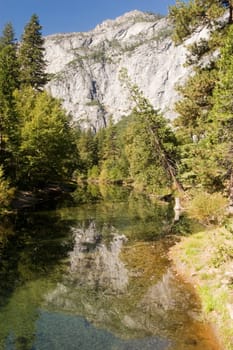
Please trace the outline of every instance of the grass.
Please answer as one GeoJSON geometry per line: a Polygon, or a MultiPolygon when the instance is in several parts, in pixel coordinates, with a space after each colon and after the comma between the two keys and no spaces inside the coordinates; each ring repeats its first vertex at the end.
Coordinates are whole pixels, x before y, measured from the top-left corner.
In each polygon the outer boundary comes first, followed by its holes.
{"type": "Polygon", "coordinates": [[[174,263],[177,272],[181,274],[193,284],[201,301],[204,315],[213,325],[225,350],[233,350],[233,232],[233,218],[223,227],[217,227],[200,232],[186,237],[182,237],[181,241],[171,248],[170,255],[174,263]]]}

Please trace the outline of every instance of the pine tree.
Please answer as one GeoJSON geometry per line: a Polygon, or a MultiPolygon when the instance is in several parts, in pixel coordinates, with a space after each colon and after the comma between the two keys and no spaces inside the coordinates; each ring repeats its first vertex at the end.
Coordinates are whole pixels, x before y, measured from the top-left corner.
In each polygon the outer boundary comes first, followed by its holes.
{"type": "Polygon", "coordinates": [[[212,1],[194,0],[187,2],[177,1],[176,6],[172,7],[170,15],[174,21],[175,29],[175,34],[174,39],[178,44],[199,27],[204,25],[210,28],[209,39],[203,39],[188,46],[187,64],[192,66],[194,74],[189,77],[184,86],[177,88],[181,95],[181,99],[177,102],[175,108],[178,113],[178,117],[175,122],[178,137],[181,144],[180,149],[182,159],[180,169],[181,178],[185,184],[193,186],[197,185],[201,185],[209,191],[216,191],[224,189],[224,178],[226,175],[224,148],[223,143],[217,141],[218,128],[220,124],[214,121],[212,110],[216,102],[213,98],[214,92],[221,79],[215,53],[224,45],[226,34],[229,26],[227,22],[222,22],[221,16],[227,9],[229,12],[229,23],[232,23],[232,1],[210,0],[212,1]],[[183,23],[185,16],[191,16],[190,21],[183,23]],[[184,32],[185,25],[188,29],[184,32]],[[183,11],[185,15],[182,17],[183,11]]]}
{"type": "Polygon", "coordinates": [[[105,160],[110,159],[110,157],[113,161],[116,160],[120,152],[120,150],[117,144],[117,131],[116,124],[115,126],[111,117],[107,127],[105,129],[104,141],[102,151],[102,159],[105,160]]]}
{"type": "Polygon", "coordinates": [[[31,86],[37,90],[41,90],[47,82],[48,80],[47,74],[45,73],[46,63],[44,57],[44,40],[41,33],[42,28],[39,22],[38,16],[35,13],[31,18],[29,22],[25,27],[24,32],[22,36],[22,41],[19,48],[20,77],[20,81],[22,85],[31,86]]]}
{"type": "Polygon", "coordinates": [[[97,144],[93,130],[89,129],[85,130],[80,129],[77,136],[77,147],[79,152],[80,160],[80,169],[81,173],[85,176],[87,176],[87,172],[95,165],[98,163],[97,144]]]}
{"type": "Polygon", "coordinates": [[[177,88],[182,97],[175,105],[175,111],[179,114],[175,121],[175,126],[180,128],[181,133],[183,129],[183,133],[192,143],[193,139],[200,140],[205,133],[206,125],[208,122],[208,113],[212,107],[212,93],[215,86],[217,80],[217,76],[216,69],[202,68],[203,69],[197,68],[194,75],[190,76],[184,85],[177,88]]]}
{"type": "Polygon", "coordinates": [[[209,138],[215,147],[215,153],[217,153],[219,158],[221,155],[221,161],[216,163],[216,167],[221,168],[223,173],[222,180],[224,183],[228,182],[229,193],[231,197],[231,200],[233,200],[233,145],[232,137],[233,133],[233,77],[233,26],[230,26],[221,51],[221,56],[218,62],[218,83],[217,83],[213,93],[213,107],[210,116],[211,124],[209,130],[209,138]]]}
{"type": "Polygon", "coordinates": [[[14,161],[14,152],[18,142],[18,127],[17,116],[14,107],[14,92],[19,86],[19,68],[17,58],[17,46],[15,42],[13,29],[11,24],[7,24],[3,32],[3,36],[1,37],[0,61],[0,158],[7,174],[11,173],[14,161]]]}
{"type": "MultiPolygon", "coordinates": [[[[133,84],[129,77],[126,70],[122,70],[120,78],[128,89],[135,104],[134,113],[140,124],[141,131],[145,130],[143,138],[150,146],[150,154],[146,164],[154,162],[155,168],[160,167],[160,173],[162,173],[166,180],[167,184],[170,183],[171,187],[179,191],[183,191],[183,187],[178,178],[177,173],[177,167],[178,155],[176,152],[176,140],[175,136],[164,117],[157,111],[153,107],[140,91],[137,85],[133,84]]],[[[151,172],[152,181],[156,182],[155,171],[153,176],[151,172]]],[[[144,151],[140,154],[146,154],[144,151]]]]}
{"type": "Polygon", "coordinates": [[[175,5],[169,7],[169,17],[172,21],[174,25],[173,39],[176,44],[179,44],[199,27],[202,25],[205,25],[211,28],[215,28],[218,21],[221,16],[226,10],[226,5],[229,10],[229,18],[228,22],[231,23],[232,21],[232,1],[210,0],[197,0],[185,1],[177,0],[175,5]]]}
{"type": "Polygon", "coordinates": [[[14,45],[16,41],[15,36],[14,30],[12,25],[10,22],[6,24],[3,30],[2,35],[0,38],[0,49],[5,47],[9,45],[14,45]]]}
{"type": "Polygon", "coordinates": [[[124,180],[127,173],[125,163],[124,148],[121,142],[119,131],[116,124],[114,124],[111,117],[107,126],[104,131],[100,132],[98,136],[99,146],[99,153],[101,156],[99,161],[100,169],[100,179],[103,181],[119,182],[124,180]]]}
{"type": "Polygon", "coordinates": [[[14,31],[12,26],[9,22],[4,28],[2,37],[0,39],[0,93],[1,97],[0,102],[0,111],[3,112],[3,105],[7,105],[6,107],[10,110],[13,99],[13,91],[19,87],[19,82],[18,75],[19,73],[18,68],[19,70],[17,59],[17,45],[15,41],[14,31]]]}

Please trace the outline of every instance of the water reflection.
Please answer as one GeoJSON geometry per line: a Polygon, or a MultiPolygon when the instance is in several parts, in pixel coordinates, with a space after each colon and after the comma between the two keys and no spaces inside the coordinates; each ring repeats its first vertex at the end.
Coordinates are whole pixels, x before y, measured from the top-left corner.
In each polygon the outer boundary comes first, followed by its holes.
{"type": "Polygon", "coordinates": [[[31,349],[35,338],[36,327],[35,323],[39,316],[38,309],[42,303],[44,294],[50,289],[55,287],[56,281],[60,279],[61,273],[64,272],[64,267],[60,263],[62,258],[68,254],[72,246],[72,235],[69,235],[69,227],[59,220],[57,216],[51,217],[41,213],[36,215],[14,217],[2,226],[6,236],[0,250],[0,349],[17,349],[27,350],[31,349]]]}
{"type": "Polygon", "coordinates": [[[75,244],[73,250],[70,254],[70,266],[66,275],[54,291],[46,296],[46,308],[52,312],[62,312],[77,315],[84,315],[86,320],[99,329],[108,330],[108,334],[114,334],[120,339],[144,339],[144,345],[149,349],[156,349],[154,341],[163,344],[157,349],[163,349],[166,342],[166,350],[170,343],[173,350],[194,349],[198,346],[203,350],[216,349],[211,339],[211,334],[208,329],[200,320],[200,308],[190,286],[186,285],[174,275],[167,258],[167,249],[172,243],[170,239],[162,239],[153,244],[144,242],[130,243],[123,234],[112,226],[111,231],[111,240],[104,241],[104,225],[101,232],[94,220],[88,224],[78,224],[72,230],[75,236],[75,244]]]}
{"type": "Polygon", "coordinates": [[[155,350],[191,350],[198,349],[207,350],[216,349],[212,335],[207,326],[200,321],[200,309],[192,289],[174,276],[167,257],[167,251],[172,242],[171,238],[165,235],[170,232],[173,216],[169,207],[150,202],[145,196],[133,195],[126,196],[124,191],[124,195],[114,195],[117,200],[113,202],[110,194],[104,193],[108,200],[47,213],[40,213],[20,218],[8,226],[9,232],[0,243],[0,350],[48,350],[71,349],[87,350],[97,349],[116,350],[142,349],[155,350]]]}
{"type": "Polygon", "coordinates": [[[112,239],[108,246],[102,242],[102,237],[101,233],[97,231],[95,221],[92,221],[88,228],[76,228],[72,230],[75,236],[75,243],[73,251],[70,254],[70,272],[78,284],[86,284],[92,287],[98,287],[103,289],[107,288],[112,291],[121,292],[125,292],[128,282],[128,274],[126,269],[119,256],[123,244],[126,240],[125,235],[119,235],[112,227],[111,231],[112,239]]]}

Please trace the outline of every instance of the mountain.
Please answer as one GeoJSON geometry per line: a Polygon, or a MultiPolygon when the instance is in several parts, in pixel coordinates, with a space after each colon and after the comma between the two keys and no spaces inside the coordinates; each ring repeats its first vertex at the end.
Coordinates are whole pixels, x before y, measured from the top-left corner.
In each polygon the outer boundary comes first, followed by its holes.
{"type": "Polygon", "coordinates": [[[135,10],[113,20],[107,20],[89,32],[51,35],[45,38],[45,58],[48,64],[47,71],[50,75],[51,79],[47,86],[52,95],[63,100],[63,105],[72,115],[74,119],[79,121],[83,126],[90,126],[96,130],[107,123],[109,117],[112,116],[115,122],[123,116],[129,114],[132,109],[133,103],[130,98],[128,91],[123,88],[119,78],[119,73],[122,68],[126,68],[130,77],[139,87],[156,109],[160,109],[168,118],[174,118],[173,106],[178,97],[175,87],[177,83],[181,83],[189,73],[189,69],[184,67],[186,55],[185,45],[175,47],[171,39],[172,27],[167,18],[151,13],[145,13],[135,10]]]}

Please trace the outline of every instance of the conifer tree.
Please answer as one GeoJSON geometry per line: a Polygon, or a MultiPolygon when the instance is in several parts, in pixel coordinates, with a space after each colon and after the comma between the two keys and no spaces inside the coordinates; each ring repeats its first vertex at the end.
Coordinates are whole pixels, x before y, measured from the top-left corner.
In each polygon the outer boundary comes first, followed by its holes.
{"type": "Polygon", "coordinates": [[[199,140],[205,133],[206,123],[208,123],[208,113],[212,107],[212,93],[215,86],[217,80],[217,76],[216,69],[203,68],[201,69],[199,68],[195,70],[195,74],[189,77],[184,85],[177,88],[182,97],[175,105],[175,111],[179,114],[174,123],[176,127],[177,125],[183,133],[192,143],[193,137],[199,140]]]}
{"type": "Polygon", "coordinates": [[[0,109],[2,112],[3,105],[7,104],[7,108],[10,108],[13,98],[12,94],[15,89],[19,86],[18,76],[19,72],[18,69],[17,54],[16,49],[17,51],[17,45],[15,39],[14,31],[12,26],[9,22],[3,30],[3,34],[0,38],[0,93],[1,97],[0,102],[0,109]]]}
{"type": "Polygon", "coordinates": [[[218,161],[215,165],[217,168],[222,170],[222,182],[228,182],[229,186],[229,193],[231,197],[231,200],[233,200],[233,145],[232,137],[233,133],[233,99],[232,101],[233,92],[233,26],[230,26],[227,33],[221,52],[221,56],[218,62],[218,81],[213,92],[213,107],[210,116],[209,138],[214,148],[215,146],[215,153],[218,154],[218,161]]]}
{"type": "Polygon", "coordinates": [[[0,38],[0,49],[5,47],[6,46],[10,45],[14,45],[16,41],[15,36],[14,30],[12,25],[9,21],[5,26],[3,30],[2,35],[0,38]]]}
{"type": "MultiPolygon", "coordinates": [[[[159,166],[168,183],[175,189],[179,191],[183,191],[183,187],[178,178],[177,173],[177,167],[178,155],[176,151],[176,138],[164,117],[157,111],[153,107],[140,91],[137,85],[133,84],[128,75],[127,71],[122,69],[120,79],[126,85],[135,104],[134,114],[135,114],[141,125],[141,130],[144,130],[144,137],[151,148],[150,157],[150,162],[155,161],[155,167],[159,166]]],[[[156,176],[154,176],[154,180],[156,183],[156,176]]],[[[149,176],[153,178],[153,174],[149,176]]]]}
{"type": "Polygon", "coordinates": [[[176,44],[180,43],[192,33],[196,29],[201,25],[205,25],[211,28],[215,28],[218,21],[221,16],[225,12],[227,7],[229,12],[228,21],[230,24],[232,21],[232,0],[227,1],[219,0],[195,0],[185,1],[177,0],[175,5],[169,7],[169,18],[173,21],[174,25],[173,39],[176,44]]]}
{"type": "Polygon", "coordinates": [[[83,174],[83,175],[87,175],[88,170],[98,163],[97,148],[97,144],[95,139],[95,135],[91,129],[83,130],[79,129],[79,131],[77,137],[77,147],[79,151],[80,161],[80,169],[83,174]]]}
{"type": "Polygon", "coordinates": [[[15,149],[18,141],[18,125],[17,118],[14,107],[14,99],[13,95],[15,90],[19,87],[19,70],[17,58],[17,46],[15,41],[13,28],[11,24],[7,24],[3,32],[3,35],[0,40],[0,114],[0,159],[7,173],[12,171],[9,168],[12,168],[14,161],[13,161],[15,149]]]}
{"type": "Polygon", "coordinates": [[[232,1],[212,0],[194,0],[186,2],[178,0],[176,6],[171,7],[170,15],[174,21],[175,29],[175,35],[173,38],[177,44],[181,42],[199,27],[204,25],[210,28],[209,39],[203,39],[188,46],[187,64],[192,65],[194,74],[189,77],[183,87],[177,88],[181,95],[181,99],[177,102],[175,108],[178,113],[178,117],[175,122],[177,129],[177,135],[181,144],[181,153],[182,159],[180,169],[180,173],[184,183],[191,185],[202,185],[206,190],[213,191],[223,190],[224,186],[224,177],[226,177],[226,158],[224,154],[224,146],[222,142],[217,141],[220,123],[216,123],[216,120],[213,115],[212,108],[216,109],[216,102],[212,95],[216,95],[216,86],[222,85],[221,78],[219,74],[219,67],[215,53],[224,45],[226,35],[229,25],[232,21],[232,1]],[[229,15],[228,21],[223,22],[220,16],[227,10],[229,15]],[[190,21],[185,21],[186,16],[190,16],[190,21]]]}
{"type": "MultiPolygon", "coordinates": [[[[111,117],[107,126],[102,132],[98,134],[98,141],[100,160],[99,159],[100,173],[100,179],[104,181],[118,182],[124,180],[126,175],[125,157],[124,150],[124,145],[122,144],[120,135],[118,127],[113,121],[111,117]]],[[[124,142],[125,145],[125,139],[124,142]]]]}
{"type": "Polygon", "coordinates": [[[22,85],[31,86],[37,90],[41,90],[47,82],[48,80],[47,74],[45,73],[46,63],[44,57],[44,40],[41,33],[42,27],[39,22],[38,16],[35,13],[31,18],[29,22],[25,27],[24,32],[22,36],[22,41],[20,45],[19,52],[20,74],[20,81],[22,85]]]}

